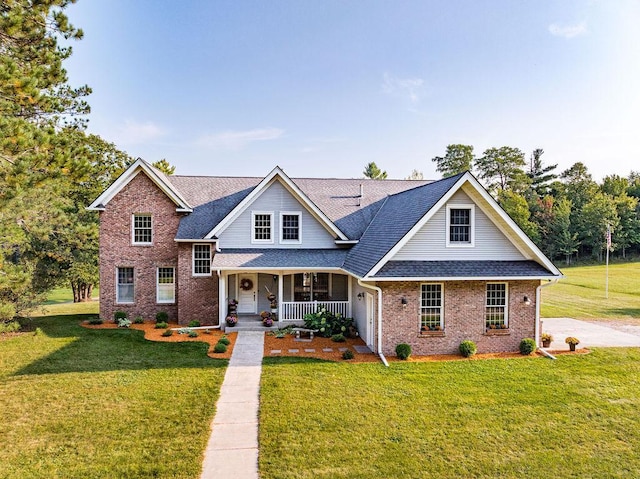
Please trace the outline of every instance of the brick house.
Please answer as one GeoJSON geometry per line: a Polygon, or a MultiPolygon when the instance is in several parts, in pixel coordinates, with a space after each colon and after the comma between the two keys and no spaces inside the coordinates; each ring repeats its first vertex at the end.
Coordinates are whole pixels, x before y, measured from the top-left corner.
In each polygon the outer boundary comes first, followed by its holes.
{"type": "Polygon", "coordinates": [[[229,301],[235,298],[239,315],[251,315],[270,308],[267,292],[276,294],[279,326],[301,321],[304,315],[322,306],[354,319],[361,336],[374,352],[394,354],[397,343],[408,342],[416,355],[455,353],[461,340],[475,340],[480,352],[516,351],[523,337],[539,338],[540,287],[558,280],[562,274],[509,217],[469,172],[438,181],[307,178],[291,179],[278,166],[265,177],[223,177],[167,176],[139,158],[88,207],[100,213],[100,315],[109,320],[118,309],[151,320],[158,311],[166,311],[172,320],[184,324],[194,320],[213,325],[224,324],[229,301]]]}

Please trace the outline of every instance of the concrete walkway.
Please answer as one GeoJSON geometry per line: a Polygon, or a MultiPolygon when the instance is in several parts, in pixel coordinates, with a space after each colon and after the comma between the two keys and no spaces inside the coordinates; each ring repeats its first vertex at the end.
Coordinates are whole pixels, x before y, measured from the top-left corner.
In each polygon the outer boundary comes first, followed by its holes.
{"type": "Polygon", "coordinates": [[[221,389],[220,396],[216,405],[216,413],[212,423],[212,432],[205,453],[201,479],[210,479],[228,477],[236,479],[258,479],[258,425],[259,391],[264,342],[264,331],[239,331],[221,389]]]}
{"type": "Polygon", "coordinates": [[[577,348],[590,347],[640,347],[640,334],[634,334],[630,332],[621,331],[605,325],[607,323],[597,323],[584,321],[568,318],[544,318],[542,331],[551,333],[554,339],[548,349],[553,350],[569,350],[569,346],[564,341],[566,337],[571,336],[578,338],[581,341],[577,348]]]}

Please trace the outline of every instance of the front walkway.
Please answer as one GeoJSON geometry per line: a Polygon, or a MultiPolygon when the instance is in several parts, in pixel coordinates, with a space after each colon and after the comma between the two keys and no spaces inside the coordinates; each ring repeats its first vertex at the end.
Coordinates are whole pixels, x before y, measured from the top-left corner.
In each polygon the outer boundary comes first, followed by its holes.
{"type": "Polygon", "coordinates": [[[258,426],[259,390],[264,344],[264,331],[239,331],[221,389],[220,396],[216,405],[216,413],[212,423],[212,432],[205,453],[201,479],[232,477],[236,479],[258,479],[258,426]]]}
{"type": "Polygon", "coordinates": [[[597,323],[584,321],[568,318],[544,318],[542,331],[551,333],[554,339],[548,350],[568,350],[569,346],[564,341],[566,337],[571,336],[578,338],[580,341],[579,348],[590,347],[640,347],[640,335],[622,331],[605,325],[605,323],[597,323]]]}

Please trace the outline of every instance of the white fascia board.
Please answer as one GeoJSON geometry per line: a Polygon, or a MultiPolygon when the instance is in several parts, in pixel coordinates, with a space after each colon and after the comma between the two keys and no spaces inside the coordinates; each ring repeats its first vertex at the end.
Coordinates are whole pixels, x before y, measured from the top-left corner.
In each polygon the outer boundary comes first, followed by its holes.
{"type": "Polygon", "coordinates": [[[471,175],[467,171],[442,197],[409,231],[398,243],[391,248],[387,254],[374,265],[364,277],[367,278],[374,275],[422,228],[431,218],[435,213],[439,211],[461,186],[471,175]]]}
{"type": "Polygon", "coordinates": [[[271,271],[287,274],[298,272],[342,272],[343,270],[338,267],[284,267],[280,266],[266,267],[254,267],[232,266],[223,266],[213,268],[220,271],[257,271],[266,273],[271,271]]]}
{"type": "Polygon", "coordinates": [[[358,243],[360,241],[358,240],[334,240],[335,244],[340,245],[354,245],[358,243]]]}
{"type": "Polygon", "coordinates": [[[341,240],[349,240],[335,225],[295,184],[284,172],[280,167],[276,166],[228,215],[205,236],[207,238],[220,235],[248,206],[268,188],[274,178],[278,177],[282,182],[285,187],[301,201],[308,211],[312,213],[323,225],[326,229],[335,235],[341,240]]]}
{"type": "Polygon", "coordinates": [[[382,281],[386,282],[399,281],[415,282],[438,281],[502,281],[541,280],[554,280],[563,279],[563,274],[558,276],[484,276],[480,277],[474,276],[458,276],[444,277],[440,276],[432,277],[371,277],[367,276],[362,280],[371,281],[382,281]]]}
{"type": "Polygon", "coordinates": [[[174,239],[174,242],[181,243],[217,243],[218,239],[219,238],[194,238],[192,239],[174,239]]]}
{"type": "Polygon", "coordinates": [[[157,186],[175,203],[177,207],[176,211],[189,213],[193,211],[192,207],[188,204],[181,194],[157,174],[154,168],[139,157],[135,162],[116,179],[91,205],[87,207],[87,210],[99,211],[103,211],[110,200],[129,183],[142,171],[146,174],[151,181],[157,186]]]}

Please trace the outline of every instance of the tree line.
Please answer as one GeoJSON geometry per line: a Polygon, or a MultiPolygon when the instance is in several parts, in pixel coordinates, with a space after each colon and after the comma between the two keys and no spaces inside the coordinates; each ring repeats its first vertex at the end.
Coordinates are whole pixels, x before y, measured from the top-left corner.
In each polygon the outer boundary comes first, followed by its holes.
{"type": "MultiPolygon", "coordinates": [[[[585,165],[579,161],[563,172],[557,172],[557,164],[545,165],[542,158],[544,151],[539,149],[534,150],[527,159],[526,154],[518,148],[506,146],[486,149],[480,157],[475,155],[473,145],[453,144],[447,146],[444,155],[432,158],[438,172],[445,178],[470,170],[492,195],[500,205],[547,256],[554,260],[562,260],[569,264],[574,260],[592,258],[602,261],[607,247],[607,229],[611,231],[610,251],[622,258],[640,254],[640,172],[632,170],[626,178],[614,174],[606,176],[600,183],[595,181],[585,165]]],[[[373,163],[369,163],[363,173],[366,177],[382,179],[381,170],[373,163]]],[[[408,179],[422,179],[422,174],[414,169],[408,179]]]]}

